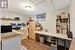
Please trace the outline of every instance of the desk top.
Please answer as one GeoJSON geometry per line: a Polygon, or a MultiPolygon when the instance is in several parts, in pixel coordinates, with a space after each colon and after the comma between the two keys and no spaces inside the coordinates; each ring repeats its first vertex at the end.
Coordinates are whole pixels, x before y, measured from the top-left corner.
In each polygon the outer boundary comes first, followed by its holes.
{"type": "Polygon", "coordinates": [[[68,40],[72,40],[73,39],[66,37],[68,36],[64,34],[54,33],[42,31],[35,31],[35,33],[41,34],[49,36],[55,37],[68,40]]]}

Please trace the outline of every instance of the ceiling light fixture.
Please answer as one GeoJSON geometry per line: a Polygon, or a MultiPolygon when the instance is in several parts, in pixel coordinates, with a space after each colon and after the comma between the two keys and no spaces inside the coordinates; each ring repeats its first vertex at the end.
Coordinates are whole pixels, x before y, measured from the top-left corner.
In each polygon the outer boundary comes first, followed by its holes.
{"type": "Polygon", "coordinates": [[[30,6],[25,6],[25,9],[30,10],[32,10],[32,7],[30,6]]]}

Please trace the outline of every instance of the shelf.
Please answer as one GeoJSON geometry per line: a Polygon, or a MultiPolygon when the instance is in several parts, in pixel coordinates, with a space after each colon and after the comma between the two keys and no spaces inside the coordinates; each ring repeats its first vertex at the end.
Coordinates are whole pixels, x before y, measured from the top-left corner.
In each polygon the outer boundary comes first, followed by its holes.
{"type": "Polygon", "coordinates": [[[19,21],[19,18],[13,18],[15,19],[7,18],[1,18],[1,20],[8,20],[19,21]]]}
{"type": "Polygon", "coordinates": [[[59,16],[57,17],[56,22],[56,28],[57,32],[61,33],[60,32],[59,30],[61,30],[62,31],[62,35],[65,30],[66,29],[67,31],[65,32],[69,31],[67,29],[70,29],[69,28],[70,23],[69,25],[70,22],[70,18],[68,17],[71,17],[67,15],[69,14],[64,14],[64,16],[61,15],[63,14],[59,14],[59,16]],[[60,15],[60,18],[58,18],[59,17],[60,15]],[[66,16],[65,17],[65,15],[66,15],[66,16]],[[62,29],[63,29],[64,30],[62,30],[62,29]]]}
{"type": "Polygon", "coordinates": [[[60,21],[60,23],[66,22],[67,24],[68,20],[69,19],[56,19],[57,22],[60,21]]]}
{"type": "Polygon", "coordinates": [[[56,19],[59,20],[68,20],[68,18],[64,18],[62,19],[56,19]]]}
{"type": "Polygon", "coordinates": [[[14,19],[8,18],[1,18],[1,20],[12,20],[14,19]]]}

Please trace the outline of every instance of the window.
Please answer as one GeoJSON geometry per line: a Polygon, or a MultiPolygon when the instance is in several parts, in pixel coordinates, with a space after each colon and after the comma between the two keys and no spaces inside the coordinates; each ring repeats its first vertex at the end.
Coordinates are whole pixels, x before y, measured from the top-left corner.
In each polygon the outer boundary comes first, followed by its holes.
{"type": "Polygon", "coordinates": [[[46,13],[41,14],[37,15],[37,20],[40,21],[45,21],[46,15],[46,13]]]}

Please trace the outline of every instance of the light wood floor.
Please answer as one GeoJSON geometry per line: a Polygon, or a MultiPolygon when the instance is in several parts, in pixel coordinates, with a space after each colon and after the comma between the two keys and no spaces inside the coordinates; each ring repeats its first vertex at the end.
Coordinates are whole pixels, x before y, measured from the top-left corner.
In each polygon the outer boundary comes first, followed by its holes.
{"type": "Polygon", "coordinates": [[[22,40],[22,45],[24,46],[29,50],[50,50],[50,47],[46,45],[42,44],[31,39],[26,39],[22,40]]]}

